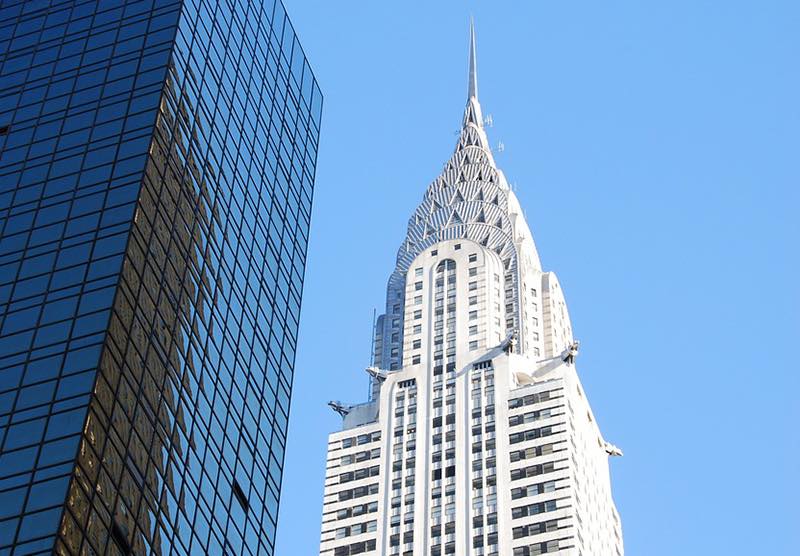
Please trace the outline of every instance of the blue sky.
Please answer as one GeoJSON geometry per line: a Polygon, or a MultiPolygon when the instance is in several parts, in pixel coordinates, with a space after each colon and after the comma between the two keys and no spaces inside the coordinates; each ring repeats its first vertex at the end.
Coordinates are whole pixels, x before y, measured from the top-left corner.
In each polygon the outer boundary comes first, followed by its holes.
{"type": "Polygon", "coordinates": [[[643,1],[342,2],[285,0],[326,98],[279,527],[278,556],[317,554],[327,434],[339,426],[339,418],[325,406],[328,400],[365,401],[372,309],[383,307],[386,283],[411,213],[453,149],[466,96],[468,17],[474,14],[477,32],[480,99],[485,113],[494,116],[489,140],[506,145],[497,158],[526,211],[545,269],[556,271],[565,290],[576,336],[583,342],[578,369],[605,437],[626,452],[612,461],[612,479],[629,555],[720,554],[800,554],[800,422],[798,344],[800,326],[798,211],[800,201],[800,3],[792,1],[683,0],[643,1]]]}

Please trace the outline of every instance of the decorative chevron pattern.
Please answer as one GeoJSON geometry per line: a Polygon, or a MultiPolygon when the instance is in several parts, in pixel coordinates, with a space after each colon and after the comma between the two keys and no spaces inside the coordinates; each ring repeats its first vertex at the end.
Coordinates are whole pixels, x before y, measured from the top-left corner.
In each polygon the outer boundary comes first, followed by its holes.
{"type": "Polygon", "coordinates": [[[515,256],[513,227],[510,217],[508,196],[510,191],[505,179],[496,166],[484,131],[480,122],[480,108],[476,99],[472,98],[468,103],[464,118],[464,124],[454,153],[446,164],[443,173],[429,185],[423,200],[409,221],[406,238],[398,252],[395,272],[404,283],[404,275],[414,258],[422,251],[441,240],[459,238],[471,239],[497,252],[509,269],[514,263],[515,256]]]}
{"type": "MultiPolygon", "coordinates": [[[[540,269],[538,257],[529,231],[520,212],[519,204],[501,171],[496,166],[482,122],[481,109],[477,99],[471,95],[467,104],[458,141],[454,152],[441,173],[429,186],[422,201],[409,220],[406,237],[398,250],[395,269],[390,278],[387,290],[387,313],[391,312],[391,306],[404,298],[406,274],[413,260],[426,249],[443,240],[462,238],[472,240],[497,253],[503,262],[508,278],[506,287],[514,289],[508,297],[514,304],[512,329],[519,327],[519,263],[520,247],[525,243],[529,266],[540,269]]],[[[385,368],[390,368],[391,363],[402,359],[402,352],[398,358],[388,357],[392,347],[402,351],[402,322],[397,326],[390,326],[384,317],[380,336],[384,339],[379,350],[379,363],[385,368]],[[385,341],[398,336],[398,341],[385,341]]]]}

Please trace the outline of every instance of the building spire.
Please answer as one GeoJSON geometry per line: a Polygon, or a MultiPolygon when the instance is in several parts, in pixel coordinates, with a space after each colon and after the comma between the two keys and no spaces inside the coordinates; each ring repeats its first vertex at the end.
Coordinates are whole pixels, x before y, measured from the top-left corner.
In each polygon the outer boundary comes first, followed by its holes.
{"type": "Polygon", "coordinates": [[[474,23],[472,16],[470,19],[470,42],[469,65],[469,78],[468,99],[473,98],[477,99],[478,95],[477,82],[476,51],[474,23]]]}
{"type": "MultiPolygon", "coordinates": [[[[468,96],[462,126],[462,130],[467,130],[467,126],[473,126],[482,132],[483,123],[480,105],[478,99],[477,72],[476,43],[475,36],[474,21],[471,16],[470,21],[469,74],[468,96]]],[[[467,141],[468,144],[476,144],[490,151],[488,144],[488,139],[482,134],[478,134],[481,136],[476,140],[467,141]]]]}

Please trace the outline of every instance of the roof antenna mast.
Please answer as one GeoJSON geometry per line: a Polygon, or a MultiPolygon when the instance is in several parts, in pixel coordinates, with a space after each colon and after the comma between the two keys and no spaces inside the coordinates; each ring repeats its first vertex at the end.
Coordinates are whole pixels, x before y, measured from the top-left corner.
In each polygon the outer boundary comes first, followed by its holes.
{"type": "Polygon", "coordinates": [[[473,97],[477,100],[478,95],[477,74],[476,49],[474,19],[470,16],[470,41],[469,64],[469,78],[468,99],[473,97]]]}

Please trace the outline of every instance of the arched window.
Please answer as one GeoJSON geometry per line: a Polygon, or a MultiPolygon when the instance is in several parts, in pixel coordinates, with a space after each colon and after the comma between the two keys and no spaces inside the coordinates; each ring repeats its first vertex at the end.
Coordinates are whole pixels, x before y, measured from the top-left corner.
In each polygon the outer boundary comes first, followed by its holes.
{"type": "Polygon", "coordinates": [[[446,270],[451,271],[455,271],[455,261],[451,259],[445,259],[439,263],[436,269],[437,273],[441,273],[446,270]]]}

